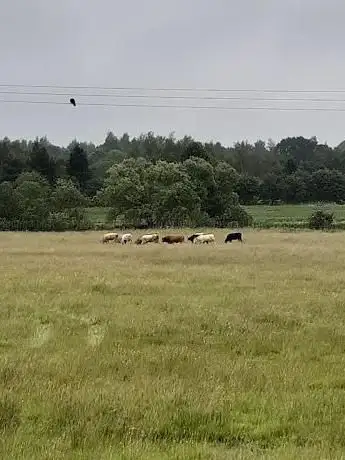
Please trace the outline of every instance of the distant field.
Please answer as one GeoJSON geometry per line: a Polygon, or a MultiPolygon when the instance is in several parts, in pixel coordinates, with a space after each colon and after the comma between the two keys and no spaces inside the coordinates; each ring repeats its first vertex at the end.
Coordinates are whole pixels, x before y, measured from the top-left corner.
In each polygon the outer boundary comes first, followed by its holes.
{"type": "MultiPolygon", "coordinates": [[[[245,244],[198,246],[186,244],[175,247],[156,244],[145,246],[100,245],[101,232],[41,233],[3,233],[0,240],[1,261],[0,382],[0,459],[141,459],[194,459],[343,459],[345,423],[345,303],[344,238],[341,233],[256,231],[247,230],[245,244]]],[[[218,242],[223,241],[224,231],[214,230],[218,242]]]]}
{"type": "MultiPolygon", "coordinates": [[[[254,224],[259,225],[264,225],[268,227],[273,226],[278,227],[286,223],[306,222],[309,216],[317,206],[316,204],[306,204],[302,205],[282,205],[270,206],[262,205],[244,206],[254,218],[254,224]]],[[[93,223],[104,223],[106,220],[106,215],[109,208],[88,208],[88,214],[93,223]]],[[[322,208],[334,212],[335,218],[337,222],[345,221],[345,205],[327,204],[322,208]]]]}
{"type": "MultiPolygon", "coordinates": [[[[306,221],[314,209],[318,207],[316,204],[305,204],[301,205],[279,205],[273,206],[259,205],[247,206],[245,207],[253,217],[256,223],[270,223],[272,224],[282,222],[287,222],[306,221]]],[[[338,221],[345,221],[345,205],[327,204],[322,206],[323,209],[334,212],[335,218],[338,221]]]]}

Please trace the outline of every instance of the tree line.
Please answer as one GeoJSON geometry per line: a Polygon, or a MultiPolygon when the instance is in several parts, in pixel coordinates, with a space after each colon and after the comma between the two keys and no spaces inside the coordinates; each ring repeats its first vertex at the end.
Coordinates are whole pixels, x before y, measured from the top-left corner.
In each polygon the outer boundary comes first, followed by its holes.
{"type": "Polygon", "coordinates": [[[21,229],[34,230],[56,230],[89,228],[91,224],[84,211],[87,206],[102,206],[110,208],[108,220],[117,225],[136,227],[181,226],[245,226],[252,224],[252,219],[242,206],[250,204],[299,203],[322,201],[345,203],[345,142],[334,148],[319,143],[316,138],[292,137],[282,139],[279,143],[258,141],[253,144],[246,142],[239,142],[228,148],[217,142],[199,142],[190,137],[157,136],[150,132],[131,139],[127,133],[118,138],[110,131],[101,145],[75,141],[66,147],[54,146],[45,137],[33,141],[2,139],[0,143],[0,229],[16,228],[20,223],[21,229]]]}

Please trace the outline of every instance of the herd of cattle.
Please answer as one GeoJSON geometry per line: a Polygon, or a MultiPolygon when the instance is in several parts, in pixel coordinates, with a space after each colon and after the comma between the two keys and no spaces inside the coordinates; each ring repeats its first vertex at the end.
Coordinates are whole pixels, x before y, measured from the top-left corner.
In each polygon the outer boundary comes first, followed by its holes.
{"type": "MultiPolygon", "coordinates": [[[[132,233],[126,233],[121,235],[117,233],[105,233],[101,239],[101,243],[107,243],[111,242],[125,244],[132,242],[132,233]]],[[[204,244],[215,243],[215,238],[214,234],[210,233],[195,233],[186,239],[194,244],[204,244]]],[[[158,233],[154,233],[150,234],[146,234],[141,236],[133,242],[138,245],[141,244],[141,245],[149,243],[159,243],[159,237],[158,233]]],[[[163,236],[161,240],[162,243],[173,244],[180,244],[185,242],[185,238],[184,235],[178,235],[171,235],[163,236]]],[[[226,237],[224,243],[230,243],[235,240],[243,242],[242,233],[237,232],[235,233],[229,233],[226,237]]]]}

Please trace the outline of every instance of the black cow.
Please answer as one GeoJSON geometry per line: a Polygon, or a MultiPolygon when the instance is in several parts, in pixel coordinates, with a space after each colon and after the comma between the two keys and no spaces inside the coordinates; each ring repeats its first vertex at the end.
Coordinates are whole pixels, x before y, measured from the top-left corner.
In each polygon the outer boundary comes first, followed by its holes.
{"type": "Polygon", "coordinates": [[[238,241],[243,243],[244,242],[242,238],[242,233],[240,232],[237,232],[233,233],[229,233],[226,238],[225,241],[225,243],[230,243],[234,240],[238,240],[238,241]]]}

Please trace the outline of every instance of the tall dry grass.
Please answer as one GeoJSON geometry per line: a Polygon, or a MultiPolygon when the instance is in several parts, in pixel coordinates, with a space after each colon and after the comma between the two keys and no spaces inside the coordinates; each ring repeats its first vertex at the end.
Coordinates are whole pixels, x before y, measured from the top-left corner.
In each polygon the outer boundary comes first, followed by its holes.
{"type": "Polygon", "coordinates": [[[31,459],[67,458],[76,459],[242,459],[340,458],[345,448],[345,253],[344,234],[301,233],[249,232],[245,234],[246,243],[222,244],[227,231],[215,231],[218,243],[214,246],[185,244],[175,247],[160,245],[135,246],[103,245],[99,243],[101,233],[40,234],[2,233],[0,237],[1,268],[0,311],[0,458],[31,459]]]}

